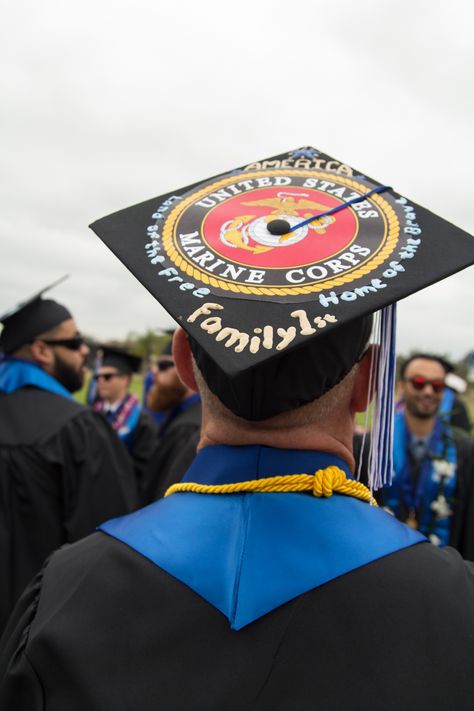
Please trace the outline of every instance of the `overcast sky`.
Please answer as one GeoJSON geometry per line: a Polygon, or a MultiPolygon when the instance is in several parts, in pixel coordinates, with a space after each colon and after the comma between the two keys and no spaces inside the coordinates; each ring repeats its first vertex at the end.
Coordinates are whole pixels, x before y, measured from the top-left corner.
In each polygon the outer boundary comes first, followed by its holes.
{"type": "MultiPolygon", "coordinates": [[[[143,0],[81,0],[80,4],[59,0],[11,0],[4,4],[0,23],[1,167],[0,228],[1,242],[0,312],[65,273],[72,276],[50,296],[69,305],[83,331],[99,338],[124,337],[128,331],[171,326],[171,319],[86,226],[99,217],[176,188],[264,157],[304,145],[312,145],[355,167],[474,234],[473,163],[474,107],[474,5],[471,0],[393,2],[389,0],[321,1],[241,0],[232,3],[143,0]]],[[[399,352],[417,348],[447,353],[456,359],[474,348],[474,272],[472,268],[402,302],[399,312],[399,352]]]]}

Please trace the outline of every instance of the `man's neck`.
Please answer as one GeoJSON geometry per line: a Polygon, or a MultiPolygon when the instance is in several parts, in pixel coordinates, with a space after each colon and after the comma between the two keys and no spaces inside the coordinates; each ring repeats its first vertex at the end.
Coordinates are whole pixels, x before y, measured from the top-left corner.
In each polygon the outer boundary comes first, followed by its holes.
{"type": "Polygon", "coordinates": [[[352,452],[352,428],[346,436],[340,433],[336,436],[315,427],[288,429],[284,431],[274,432],[264,432],[251,428],[237,432],[235,430],[227,431],[223,423],[209,422],[205,416],[202,423],[201,436],[197,449],[199,450],[206,446],[221,445],[241,446],[257,444],[282,449],[296,449],[322,451],[335,455],[347,462],[353,472],[356,464],[352,452]]]}
{"type": "Polygon", "coordinates": [[[116,409],[123,401],[126,397],[128,393],[126,393],[112,400],[104,400],[105,406],[106,404],[107,409],[116,409]]]}
{"type": "Polygon", "coordinates": [[[419,418],[413,415],[405,409],[405,420],[408,428],[411,433],[416,436],[421,437],[425,437],[430,434],[433,430],[436,420],[436,416],[428,418],[419,418]]]}

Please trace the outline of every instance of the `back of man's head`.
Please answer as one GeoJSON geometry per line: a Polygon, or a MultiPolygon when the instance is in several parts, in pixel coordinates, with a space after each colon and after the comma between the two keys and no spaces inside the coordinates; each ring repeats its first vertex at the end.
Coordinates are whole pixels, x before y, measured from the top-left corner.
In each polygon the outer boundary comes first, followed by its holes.
{"type": "Polygon", "coordinates": [[[270,359],[232,378],[227,375],[204,349],[199,346],[195,340],[190,339],[191,347],[196,364],[209,389],[232,413],[246,420],[261,421],[306,405],[318,399],[344,379],[365,352],[372,328],[372,315],[348,322],[336,330],[302,344],[299,348],[283,352],[279,357],[270,359]]]}

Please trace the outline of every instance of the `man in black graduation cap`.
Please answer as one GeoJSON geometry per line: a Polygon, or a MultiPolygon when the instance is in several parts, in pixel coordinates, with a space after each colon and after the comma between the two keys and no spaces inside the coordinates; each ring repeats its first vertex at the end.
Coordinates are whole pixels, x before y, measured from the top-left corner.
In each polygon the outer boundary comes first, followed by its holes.
{"type": "Polygon", "coordinates": [[[100,347],[102,354],[102,360],[94,376],[96,380],[98,400],[93,406],[94,411],[101,413],[109,423],[126,447],[133,461],[138,485],[141,490],[143,474],[149,460],[156,451],[158,439],[158,426],[148,414],[144,412],[136,396],[130,390],[133,373],[138,372],[140,368],[142,359],[122,349],[105,345],[100,347]]]}
{"type": "Polygon", "coordinates": [[[56,554],[23,598],[2,644],[0,697],[6,708],[62,710],[148,709],[209,711],[346,709],[370,711],[393,708],[470,711],[474,689],[474,569],[452,549],[434,547],[421,535],[374,505],[371,491],[353,478],[352,432],[354,413],[365,408],[371,388],[377,387],[369,482],[374,489],[388,481],[391,469],[390,411],[393,406],[395,301],[474,262],[473,238],[396,193],[316,150],[304,147],[127,209],[93,224],[95,231],[183,326],[174,338],[174,359],[183,382],[202,391],[203,419],[199,453],[182,482],[172,487],[165,498],[132,515],[106,522],[92,537],[56,554]],[[374,319],[378,346],[369,346],[373,311],[382,310],[374,319]]]}
{"type": "Polygon", "coordinates": [[[2,317],[4,327],[0,336],[0,349],[3,353],[0,363],[0,530],[0,631],[5,625],[11,610],[26,584],[40,569],[46,557],[64,543],[74,541],[92,532],[105,517],[131,511],[136,505],[136,493],[132,470],[125,451],[101,418],[75,401],[70,394],[81,387],[85,371],[85,360],[89,351],[68,308],[54,301],[42,298],[43,291],[2,317]]]}

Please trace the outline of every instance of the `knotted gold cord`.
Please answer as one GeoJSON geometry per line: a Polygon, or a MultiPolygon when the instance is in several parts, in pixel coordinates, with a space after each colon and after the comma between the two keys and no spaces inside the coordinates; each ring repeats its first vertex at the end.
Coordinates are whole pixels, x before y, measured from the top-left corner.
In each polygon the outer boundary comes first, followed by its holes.
{"type": "Polygon", "coordinates": [[[338,466],[330,466],[325,469],[318,470],[313,475],[307,474],[300,474],[277,476],[254,480],[218,485],[208,485],[191,482],[182,482],[170,486],[165,493],[165,497],[181,492],[203,493],[208,494],[259,493],[300,492],[310,491],[315,497],[330,497],[334,492],[354,497],[370,503],[377,506],[377,503],[366,486],[360,482],[348,479],[343,471],[338,466]]]}

